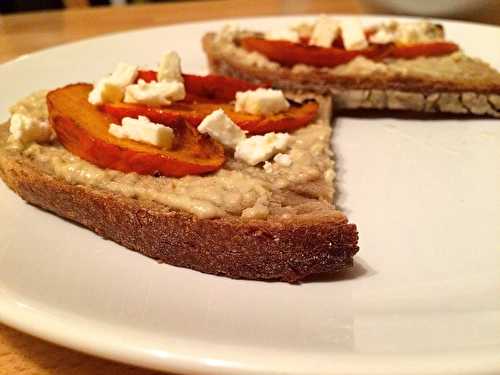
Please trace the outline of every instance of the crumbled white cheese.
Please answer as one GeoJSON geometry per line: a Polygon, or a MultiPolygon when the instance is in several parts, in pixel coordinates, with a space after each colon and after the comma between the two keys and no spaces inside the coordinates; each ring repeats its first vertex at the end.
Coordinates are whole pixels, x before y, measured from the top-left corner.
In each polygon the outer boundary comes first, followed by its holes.
{"type": "Polygon", "coordinates": [[[397,42],[404,44],[408,44],[426,42],[442,39],[443,36],[442,31],[439,27],[427,21],[420,21],[418,22],[414,22],[404,23],[398,24],[396,32],[396,38],[397,42]]]}
{"type": "Polygon", "coordinates": [[[376,44],[386,44],[391,43],[396,41],[397,35],[397,30],[399,26],[398,22],[394,20],[390,20],[380,24],[375,27],[375,33],[369,36],[369,42],[376,44]]]}
{"type": "Polygon", "coordinates": [[[50,125],[47,121],[41,121],[19,113],[14,113],[11,117],[9,130],[11,134],[9,138],[9,142],[16,141],[20,142],[24,144],[31,142],[47,142],[54,139],[55,135],[50,125]]]}
{"type": "Polygon", "coordinates": [[[216,33],[215,37],[215,41],[218,42],[224,42],[224,41],[228,42],[233,41],[236,36],[240,31],[240,28],[238,24],[226,24],[216,33]]]}
{"type": "Polygon", "coordinates": [[[258,88],[260,89],[241,92],[237,92],[236,95],[235,110],[238,112],[244,112],[257,115],[270,115],[287,110],[290,106],[282,91],[280,90],[258,88]]]}
{"type": "Polygon", "coordinates": [[[376,32],[369,37],[369,41],[372,43],[377,44],[388,44],[394,42],[396,38],[396,34],[393,32],[385,28],[378,28],[376,32]]]}
{"type": "Polygon", "coordinates": [[[124,87],[134,82],[137,77],[138,73],[138,66],[121,62],[117,66],[114,71],[107,79],[111,82],[117,85],[117,86],[124,87]]]}
{"type": "Polygon", "coordinates": [[[113,103],[120,102],[123,97],[124,89],[110,82],[106,79],[102,79],[96,84],[94,86],[93,90],[89,93],[88,100],[90,104],[96,105],[100,105],[106,103],[113,103]]]}
{"type": "Polygon", "coordinates": [[[310,38],[312,34],[314,27],[314,25],[308,22],[300,22],[298,23],[290,26],[290,30],[295,31],[299,36],[299,38],[310,38]]]}
{"type": "Polygon", "coordinates": [[[162,56],[157,73],[157,81],[178,81],[182,82],[183,80],[181,72],[181,67],[180,58],[177,53],[172,51],[168,51],[162,56]]]}
{"type": "Polygon", "coordinates": [[[270,161],[265,161],[263,165],[263,168],[266,173],[272,173],[273,170],[272,163],[268,162],[270,161]]]}
{"type": "Polygon", "coordinates": [[[343,19],[340,23],[341,32],[342,32],[343,43],[346,50],[360,50],[364,49],[368,47],[368,43],[366,38],[364,32],[360,19],[356,18],[351,18],[349,19],[343,19]]]}
{"type": "Polygon", "coordinates": [[[276,163],[277,164],[283,167],[290,167],[292,164],[292,160],[288,154],[279,153],[275,155],[275,156],[273,159],[276,163]]]}
{"type": "Polygon", "coordinates": [[[151,105],[169,105],[173,101],[181,100],[185,98],[185,90],[183,82],[173,81],[167,81],[156,82],[158,81],[145,82],[144,80],[140,79],[137,84],[126,86],[124,102],[127,103],[137,103],[151,105]]]}
{"type": "Polygon", "coordinates": [[[246,137],[244,131],[240,128],[226,115],[222,109],[218,109],[204,118],[197,128],[200,133],[207,134],[220,142],[225,146],[229,148],[235,148],[239,142],[243,141],[246,137]]]}
{"type": "Polygon", "coordinates": [[[254,165],[267,160],[277,153],[285,151],[288,146],[290,139],[290,135],[285,133],[277,133],[271,132],[264,135],[258,135],[247,138],[237,144],[235,152],[235,158],[244,161],[250,165],[254,165]]]}
{"type": "Polygon", "coordinates": [[[387,44],[393,42],[404,44],[421,43],[442,40],[444,35],[442,29],[438,26],[427,21],[400,23],[396,21],[390,21],[377,26],[376,32],[369,37],[370,42],[377,44],[387,44]]]}
{"type": "Polygon", "coordinates": [[[99,105],[110,102],[118,102],[122,100],[124,93],[125,87],[134,82],[137,77],[138,72],[138,68],[137,66],[124,63],[119,63],[111,75],[102,79],[95,84],[93,90],[89,93],[88,100],[92,105],[99,105]]]}
{"type": "Polygon", "coordinates": [[[172,129],[164,125],[151,122],[148,117],[140,116],[137,119],[128,117],[122,118],[122,125],[112,124],[110,125],[108,130],[110,134],[118,138],[124,138],[146,143],[163,148],[168,149],[172,147],[174,137],[174,133],[172,129]]]}
{"type": "Polygon", "coordinates": [[[330,18],[325,15],[321,15],[317,21],[314,27],[309,43],[310,45],[327,48],[331,46],[333,42],[339,34],[339,22],[330,18]]]}
{"type": "Polygon", "coordinates": [[[275,30],[265,33],[265,39],[272,40],[280,40],[289,41],[295,43],[299,42],[300,38],[299,39],[299,35],[296,31],[292,30],[288,30],[286,29],[284,30],[275,30]]]}

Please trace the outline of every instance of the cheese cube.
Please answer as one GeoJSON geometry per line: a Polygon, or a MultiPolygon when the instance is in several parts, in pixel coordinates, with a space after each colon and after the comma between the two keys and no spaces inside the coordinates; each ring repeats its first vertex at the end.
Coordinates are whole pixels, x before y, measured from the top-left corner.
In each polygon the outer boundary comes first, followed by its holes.
{"type": "Polygon", "coordinates": [[[272,40],[282,40],[291,42],[296,43],[300,41],[299,35],[296,31],[292,30],[288,30],[284,29],[286,30],[274,30],[266,33],[265,35],[265,39],[272,40]]]}
{"type": "Polygon", "coordinates": [[[366,38],[364,32],[360,19],[356,18],[350,19],[345,19],[340,22],[340,26],[342,33],[343,42],[346,50],[360,50],[364,49],[368,47],[368,43],[366,38]]]}
{"type": "Polygon", "coordinates": [[[435,41],[443,40],[444,34],[442,30],[439,26],[424,20],[425,21],[399,23],[396,21],[391,21],[383,23],[377,26],[376,31],[369,39],[371,43],[381,44],[385,44],[393,42],[404,44],[425,43],[435,41]]]}
{"type": "Polygon", "coordinates": [[[32,142],[47,142],[53,139],[55,135],[50,125],[47,121],[40,121],[19,113],[15,113],[11,116],[9,130],[11,134],[8,142],[17,141],[24,144],[32,142]]]}
{"type": "Polygon", "coordinates": [[[122,119],[122,125],[112,124],[110,125],[108,130],[110,134],[118,138],[125,139],[129,139],[167,149],[171,149],[174,138],[174,133],[172,129],[164,125],[151,122],[146,116],[139,116],[137,119],[126,117],[122,119]]]}
{"type": "Polygon", "coordinates": [[[229,42],[233,41],[239,33],[240,31],[240,27],[238,24],[234,23],[232,24],[226,24],[217,32],[215,36],[215,40],[217,43],[220,42],[225,42],[223,41],[229,42]]]}
{"type": "Polygon", "coordinates": [[[173,81],[167,81],[155,82],[157,81],[145,82],[144,80],[140,79],[137,84],[126,86],[124,102],[127,103],[137,103],[149,105],[167,105],[174,101],[185,99],[185,90],[183,82],[173,81]]]}
{"type": "Polygon", "coordinates": [[[333,42],[337,37],[339,33],[339,22],[332,19],[323,14],[318,20],[315,25],[309,42],[310,45],[327,48],[331,46],[333,42]]]}
{"type": "Polygon", "coordinates": [[[312,34],[314,27],[314,25],[308,22],[300,22],[298,23],[290,26],[290,29],[298,34],[299,38],[310,38],[312,34]]]}
{"type": "Polygon", "coordinates": [[[124,93],[125,87],[134,82],[137,77],[138,72],[138,68],[137,66],[124,63],[119,63],[111,75],[102,79],[94,86],[93,90],[89,93],[88,100],[91,104],[98,105],[110,102],[118,102],[122,100],[124,93]]]}
{"type": "Polygon", "coordinates": [[[290,135],[285,133],[277,133],[271,132],[264,135],[258,135],[247,138],[238,143],[235,152],[235,158],[245,161],[248,165],[254,165],[267,160],[277,153],[280,152],[285,151],[288,146],[290,139],[290,135]]]}
{"type": "Polygon", "coordinates": [[[266,173],[272,173],[273,169],[272,164],[270,162],[266,161],[265,161],[263,165],[263,168],[266,173]]]}
{"type": "Polygon", "coordinates": [[[427,21],[423,20],[418,22],[411,22],[398,24],[396,32],[396,40],[400,43],[404,44],[423,43],[439,40],[442,40],[444,36],[442,29],[438,26],[431,23],[427,21]]]}
{"type": "Polygon", "coordinates": [[[124,87],[134,82],[137,77],[138,73],[138,66],[121,62],[117,66],[112,74],[108,78],[110,82],[120,87],[124,87]]]}
{"type": "Polygon", "coordinates": [[[182,82],[183,80],[181,72],[180,57],[176,52],[170,51],[163,55],[158,69],[157,76],[157,81],[178,81],[182,82]]]}
{"type": "Polygon", "coordinates": [[[273,159],[276,163],[277,164],[283,167],[290,167],[292,164],[292,160],[288,154],[279,153],[275,155],[275,156],[273,159]]]}
{"type": "Polygon", "coordinates": [[[236,93],[236,97],[235,110],[238,112],[244,112],[257,115],[270,115],[287,110],[290,106],[282,91],[279,90],[259,88],[259,89],[236,93]]]}
{"type": "Polygon", "coordinates": [[[94,86],[93,90],[89,93],[88,100],[90,104],[96,105],[100,105],[106,103],[116,103],[121,101],[123,97],[124,93],[124,88],[121,87],[114,84],[105,78],[101,80],[94,86]]]}
{"type": "Polygon", "coordinates": [[[238,143],[246,138],[244,131],[240,128],[226,115],[222,109],[218,109],[204,118],[197,128],[200,133],[207,134],[221,143],[226,147],[234,149],[238,143]]]}
{"type": "Polygon", "coordinates": [[[376,32],[369,37],[369,41],[372,43],[377,44],[386,44],[394,42],[396,38],[396,34],[393,32],[386,28],[380,27],[376,32]]]}

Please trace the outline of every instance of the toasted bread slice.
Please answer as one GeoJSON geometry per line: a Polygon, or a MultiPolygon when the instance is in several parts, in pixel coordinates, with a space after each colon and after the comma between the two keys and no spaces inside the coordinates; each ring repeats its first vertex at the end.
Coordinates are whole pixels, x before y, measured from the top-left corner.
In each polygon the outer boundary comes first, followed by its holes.
{"type": "MultiPolygon", "coordinates": [[[[346,216],[332,207],[333,183],[329,124],[330,108],[326,102],[322,106],[322,115],[315,123],[292,134],[296,141],[289,152],[293,160],[299,158],[307,159],[303,152],[311,146],[315,153],[309,164],[297,161],[295,166],[281,168],[273,163],[269,164],[266,172],[260,167],[243,167],[234,160],[229,160],[222,171],[206,176],[189,176],[181,178],[152,177],[101,169],[86,162],[71,154],[57,143],[20,145],[8,141],[9,134],[7,125],[0,126],[0,176],[10,188],[28,202],[81,224],[102,236],[159,261],[208,273],[246,279],[272,279],[295,282],[309,275],[343,270],[352,266],[354,254],[358,251],[356,226],[347,222],[346,216]],[[236,179],[243,179],[244,184],[255,184],[262,195],[256,197],[251,189],[241,191],[236,179]],[[320,137],[320,143],[309,144],[312,132],[320,137]],[[212,197],[218,190],[222,190],[219,197],[212,197]]],[[[43,93],[27,99],[14,107],[12,111],[30,113],[44,119],[46,112],[43,93]]]]}
{"type": "Polygon", "coordinates": [[[449,55],[436,57],[421,57],[409,60],[399,59],[388,59],[381,62],[375,62],[362,57],[357,58],[350,62],[333,68],[320,68],[299,64],[292,67],[285,67],[256,52],[248,52],[239,45],[239,37],[244,36],[261,34],[247,31],[235,31],[229,32],[222,30],[218,33],[209,33],[204,36],[202,42],[212,72],[244,79],[249,81],[270,83],[277,88],[299,92],[313,92],[323,95],[332,95],[336,109],[353,109],[357,108],[403,110],[408,111],[485,115],[500,117],[500,73],[482,61],[466,56],[463,52],[459,51],[449,55]]]}

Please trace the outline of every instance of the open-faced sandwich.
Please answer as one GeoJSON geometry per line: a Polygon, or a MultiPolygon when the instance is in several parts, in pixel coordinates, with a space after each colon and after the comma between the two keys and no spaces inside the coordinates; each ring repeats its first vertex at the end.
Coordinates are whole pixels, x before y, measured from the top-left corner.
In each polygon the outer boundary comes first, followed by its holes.
{"type": "Polygon", "coordinates": [[[157,70],[142,70],[133,65],[120,63],[114,72],[95,84],[78,83],[27,97],[12,107],[9,124],[0,125],[0,175],[8,186],[28,202],[85,226],[102,236],[160,261],[209,273],[249,279],[275,279],[294,282],[312,274],[336,271],[350,267],[358,249],[356,227],[332,206],[334,173],[330,137],[331,104],[328,98],[317,96],[287,98],[281,91],[222,76],[198,76],[181,73],[179,57],[174,53],[165,53],[157,70]]]}
{"type": "Polygon", "coordinates": [[[402,23],[392,21],[365,28],[358,19],[348,18],[338,20],[322,15],[315,22],[291,25],[289,29],[266,32],[242,30],[233,26],[228,26],[216,33],[207,33],[202,40],[212,72],[256,82],[268,83],[276,88],[301,92],[313,92],[323,95],[332,95],[336,109],[353,108],[383,109],[485,115],[500,117],[500,74],[487,64],[463,53],[458,45],[445,39],[443,26],[426,21],[402,23]]]}

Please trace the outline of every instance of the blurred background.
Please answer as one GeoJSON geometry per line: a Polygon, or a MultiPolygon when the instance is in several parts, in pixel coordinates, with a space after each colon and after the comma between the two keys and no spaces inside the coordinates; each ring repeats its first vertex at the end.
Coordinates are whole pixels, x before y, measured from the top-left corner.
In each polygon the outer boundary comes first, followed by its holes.
{"type": "Polygon", "coordinates": [[[0,0],[0,12],[3,14],[33,11],[38,11],[56,9],[74,8],[94,6],[111,6],[146,3],[169,2],[174,2],[180,0],[0,0]]]}
{"type": "Polygon", "coordinates": [[[0,63],[40,49],[112,32],[124,31],[147,27],[162,26],[183,22],[212,20],[224,18],[327,13],[333,14],[352,14],[367,15],[374,14],[397,15],[412,15],[433,18],[447,18],[500,25],[500,0],[186,0],[20,0],[0,0],[0,63]]]}
{"type": "MultiPolygon", "coordinates": [[[[398,14],[402,14],[426,16],[434,16],[456,18],[469,20],[488,21],[488,14],[498,12],[500,8],[500,0],[366,0],[360,1],[367,10],[371,13],[398,14]]],[[[80,8],[99,6],[121,6],[135,4],[155,3],[166,2],[183,2],[183,0],[0,0],[0,14],[7,14],[57,9],[80,8]]],[[[333,3],[341,1],[346,2],[343,0],[329,0],[333,3]]],[[[267,0],[255,0],[255,2],[264,2],[267,0]]],[[[210,0],[189,0],[192,1],[212,1],[210,0]]]]}
{"type": "MultiPolygon", "coordinates": [[[[125,5],[129,3],[143,3],[147,1],[141,0],[134,1],[132,0],[0,0],[0,11],[2,14],[32,11],[37,11],[81,7],[115,5],[125,5]]],[[[148,1],[152,3],[156,1],[148,1]]]]}

